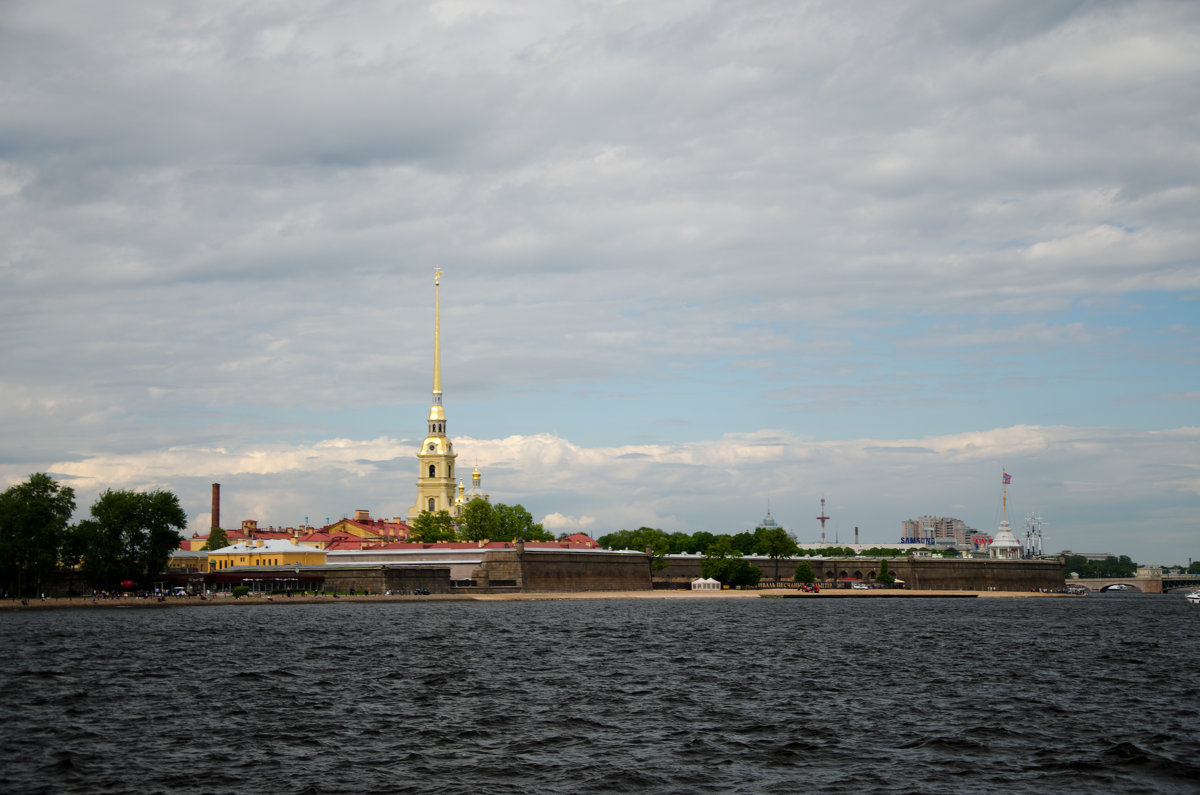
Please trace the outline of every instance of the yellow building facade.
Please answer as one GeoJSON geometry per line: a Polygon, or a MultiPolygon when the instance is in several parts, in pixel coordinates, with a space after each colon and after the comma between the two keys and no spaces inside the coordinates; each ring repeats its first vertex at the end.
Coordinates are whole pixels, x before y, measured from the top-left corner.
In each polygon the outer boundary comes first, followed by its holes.
{"type": "Polygon", "coordinates": [[[234,567],[247,566],[270,566],[321,565],[326,562],[326,554],[324,550],[298,544],[293,540],[251,540],[208,552],[208,570],[213,572],[234,567]]]}

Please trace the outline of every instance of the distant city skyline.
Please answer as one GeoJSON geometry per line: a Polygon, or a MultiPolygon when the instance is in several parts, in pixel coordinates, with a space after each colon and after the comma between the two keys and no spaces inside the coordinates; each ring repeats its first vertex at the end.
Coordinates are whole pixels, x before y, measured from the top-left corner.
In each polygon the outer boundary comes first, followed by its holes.
{"type": "Polygon", "coordinates": [[[1149,565],[1200,558],[1199,230],[1200,7],[1191,2],[1072,2],[1048,6],[748,2],[733,6],[506,7],[305,2],[278,8],[242,3],[9,4],[0,14],[7,93],[0,119],[0,332],[4,487],[44,470],[76,490],[80,517],[105,488],[167,488],[180,496],[193,532],[207,532],[210,483],[222,482],[223,524],[294,525],[315,517],[406,516],[416,493],[416,456],[430,407],[433,267],[441,266],[442,389],[460,474],[479,466],[492,501],[523,505],[553,532],[637,529],[730,532],[752,529],[767,510],[802,543],[819,540],[819,499],[827,498],[827,539],[897,542],[903,519],[950,515],[991,534],[1001,521],[1001,472],[1010,472],[1009,520],[1018,536],[1031,510],[1045,518],[1046,549],[1122,553],[1149,565]]]}

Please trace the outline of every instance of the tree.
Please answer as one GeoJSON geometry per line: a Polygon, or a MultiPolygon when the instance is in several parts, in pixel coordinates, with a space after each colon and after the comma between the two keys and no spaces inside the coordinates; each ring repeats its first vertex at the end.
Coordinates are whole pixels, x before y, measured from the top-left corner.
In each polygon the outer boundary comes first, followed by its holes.
{"type": "Polygon", "coordinates": [[[1190,563],[1186,571],[1190,574],[1200,574],[1200,560],[1190,563]]]}
{"type": "Polygon", "coordinates": [[[703,553],[715,542],[717,537],[713,533],[706,531],[698,531],[692,534],[692,540],[690,545],[686,551],[694,553],[703,553]]]}
{"type": "Polygon", "coordinates": [[[212,529],[206,542],[201,549],[203,551],[208,551],[220,549],[230,545],[226,532],[222,528],[218,527],[212,529]]]}
{"type": "Polygon", "coordinates": [[[701,575],[706,578],[715,579],[725,583],[723,577],[727,568],[727,560],[737,555],[732,544],[732,539],[729,535],[717,536],[715,540],[704,553],[701,563],[701,575]]]}
{"type": "Polygon", "coordinates": [[[510,506],[500,503],[495,506],[497,531],[492,540],[511,541],[515,540],[530,541],[544,541],[553,540],[553,534],[546,531],[540,523],[535,523],[531,514],[520,504],[510,506]]]}
{"type": "Polygon", "coordinates": [[[783,528],[775,527],[773,528],[759,528],[754,532],[758,538],[758,548],[761,553],[766,555],[774,561],[775,567],[774,580],[779,581],[779,559],[793,555],[799,550],[795,541],[783,528]]]}
{"type": "Polygon", "coordinates": [[[892,584],[895,579],[894,573],[890,572],[888,562],[886,559],[881,559],[880,564],[879,571],[876,576],[876,582],[887,584],[892,584]]]}
{"type": "Polygon", "coordinates": [[[744,560],[734,545],[734,536],[718,536],[716,542],[707,550],[701,564],[701,574],[705,577],[715,579],[727,585],[753,585],[758,583],[762,575],[761,570],[744,560]]]}
{"type": "Polygon", "coordinates": [[[796,582],[810,583],[815,581],[816,577],[811,565],[808,561],[801,561],[795,569],[794,578],[796,582]]]}
{"type": "Polygon", "coordinates": [[[678,534],[670,535],[659,529],[643,526],[634,531],[622,530],[602,536],[598,541],[602,547],[613,549],[627,549],[648,552],[651,574],[661,570],[668,565],[665,555],[674,553],[678,534]]]}
{"type": "Polygon", "coordinates": [[[460,539],[472,541],[490,540],[496,537],[498,525],[495,510],[490,502],[481,498],[476,498],[469,501],[463,508],[457,522],[457,532],[460,539]]]}
{"type": "Polygon", "coordinates": [[[672,551],[672,543],[671,536],[659,529],[642,526],[635,534],[634,541],[638,546],[634,548],[645,550],[648,554],[651,574],[663,570],[668,564],[664,557],[672,551]]]}
{"type": "Polygon", "coordinates": [[[690,551],[692,546],[692,536],[679,531],[669,534],[669,554],[682,554],[690,551]]]}
{"type": "Polygon", "coordinates": [[[423,510],[415,519],[408,537],[409,541],[420,543],[435,543],[455,540],[456,536],[453,521],[448,511],[443,509],[435,513],[423,510]]]}
{"type": "Polygon", "coordinates": [[[68,534],[68,525],[75,506],[73,488],[61,486],[45,473],[34,473],[27,482],[13,486],[0,494],[0,576],[5,591],[20,595],[39,592],[56,571],[61,548],[68,534]]]}
{"type": "Polygon", "coordinates": [[[1099,561],[1090,560],[1081,555],[1069,555],[1064,558],[1064,575],[1069,577],[1072,572],[1076,572],[1081,578],[1111,578],[1132,576],[1137,571],[1137,564],[1125,555],[1119,557],[1111,556],[1099,561]]]}
{"type": "Polygon", "coordinates": [[[761,580],[762,570],[740,557],[728,559],[723,577],[716,578],[725,583],[736,586],[756,585],[761,580]]]}
{"type": "Polygon", "coordinates": [[[149,492],[115,491],[110,489],[101,494],[91,508],[92,518],[79,523],[78,531],[83,552],[82,570],[94,587],[115,588],[123,579],[131,579],[143,586],[164,570],[171,552],[180,547],[182,540],[178,531],[186,527],[186,515],[174,493],[158,490],[149,492]]]}
{"type": "Polygon", "coordinates": [[[748,531],[743,532],[730,536],[733,548],[742,555],[746,555],[755,554],[759,552],[758,546],[759,542],[758,538],[755,534],[748,531]]]}

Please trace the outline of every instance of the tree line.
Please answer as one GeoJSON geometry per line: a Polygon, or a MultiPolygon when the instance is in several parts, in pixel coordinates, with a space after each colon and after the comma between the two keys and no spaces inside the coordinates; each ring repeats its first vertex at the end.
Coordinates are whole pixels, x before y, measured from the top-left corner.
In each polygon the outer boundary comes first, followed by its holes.
{"type": "Polygon", "coordinates": [[[771,557],[774,551],[783,548],[786,556],[845,557],[905,557],[909,551],[887,547],[873,547],[858,553],[852,547],[832,545],[814,549],[800,549],[785,529],[762,527],[734,534],[716,534],[702,530],[691,534],[680,532],[667,533],[663,530],[644,526],[636,530],[619,530],[596,539],[604,548],[644,550],[648,547],[663,554],[707,554],[719,540],[727,539],[732,551],[744,556],[754,555],[771,557]]]}
{"type": "MultiPolygon", "coordinates": [[[[666,555],[679,554],[702,554],[701,575],[729,585],[756,585],[764,574],[762,570],[745,560],[746,555],[768,557],[773,561],[773,579],[780,580],[780,559],[800,556],[889,558],[906,556],[907,552],[898,548],[873,547],[858,554],[851,546],[832,546],[802,550],[782,527],[762,527],[734,534],[715,534],[704,530],[689,534],[682,532],[667,533],[663,530],[644,526],[635,530],[620,530],[597,538],[601,546],[612,549],[650,550],[652,573],[667,566],[666,555]]],[[[791,574],[797,582],[814,582],[816,576],[809,562],[801,562],[791,574]]],[[[887,568],[885,559],[875,580],[890,583],[895,576],[887,568]]]]}
{"type": "Polygon", "coordinates": [[[477,497],[466,503],[458,517],[454,517],[446,510],[435,512],[424,511],[415,518],[408,536],[408,540],[421,543],[464,541],[551,541],[555,539],[554,535],[544,529],[542,524],[534,522],[531,514],[520,504],[510,506],[502,503],[493,504],[486,500],[477,497]]]}
{"type": "Polygon", "coordinates": [[[1077,573],[1080,578],[1101,578],[1130,577],[1136,573],[1138,566],[1128,555],[1114,556],[1108,556],[1101,560],[1091,560],[1081,555],[1067,555],[1064,559],[1064,576],[1068,578],[1073,574],[1077,573]]]}
{"type": "Polygon", "coordinates": [[[27,596],[42,593],[48,585],[67,579],[70,588],[76,573],[91,587],[110,591],[122,587],[147,587],[165,568],[171,553],[182,544],[179,531],[186,527],[186,516],[175,494],[160,490],[141,492],[108,489],[91,505],[90,517],[72,525],[70,520],[76,508],[74,489],[60,484],[45,473],[35,473],[27,480],[0,493],[0,586],[6,595],[27,596]]]}

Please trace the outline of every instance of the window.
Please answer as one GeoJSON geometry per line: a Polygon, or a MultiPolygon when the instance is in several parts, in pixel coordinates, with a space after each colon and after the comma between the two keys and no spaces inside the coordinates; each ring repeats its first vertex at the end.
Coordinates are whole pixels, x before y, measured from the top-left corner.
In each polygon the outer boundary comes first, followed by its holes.
{"type": "Polygon", "coordinates": [[[435,505],[436,503],[435,498],[429,498],[428,503],[428,510],[432,513],[435,509],[435,505]]]}
{"type": "Polygon", "coordinates": [[[429,477],[432,478],[436,477],[436,466],[431,464],[429,467],[429,477]]]}

